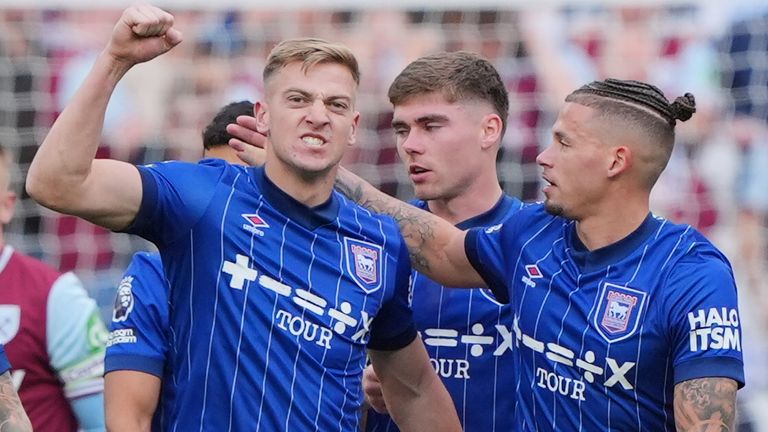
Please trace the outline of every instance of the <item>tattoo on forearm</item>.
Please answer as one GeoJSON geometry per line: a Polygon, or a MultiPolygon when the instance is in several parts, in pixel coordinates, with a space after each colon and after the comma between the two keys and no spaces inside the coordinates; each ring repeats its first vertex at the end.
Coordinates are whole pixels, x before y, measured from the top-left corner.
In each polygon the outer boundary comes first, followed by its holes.
{"type": "Polygon", "coordinates": [[[335,179],[335,188],[341,193],[351,200],[359,203],[363,196],[362,187],[361,183],[354,184],[347,180],[342,179],[340,176],[335,179]]]}
{"type": "Polygon", "coordinates": [[[433,239],[435,230],[434,222],[424,216],[422,211],[414,208],[369,186],[370,191],[366,191],[365,185],[360,181],[350,176],[338,176],[335,184],[338,191],[359,204],[375,212],[392,216],[398,224],[409,249],[412,266],[417,270],[423,272],[429,272],[430,264],[424,249],[427,241],[433,239]]]}
{"type": "Polygon", "coordinates": [[[9,372],[0,375],[0,432],[31,432],[32,429],[27,416],[22,406],[12,382],[9,372]]]}
{"type": "Polygon", "coordinates": [[[736,412],[735,404],[737,385],[735,381],[727,378],[702,378],[685,381],[675,386],[674,397],[674,411],[677,431],[694,432],[713,432],[734,431],[736,412]]]}

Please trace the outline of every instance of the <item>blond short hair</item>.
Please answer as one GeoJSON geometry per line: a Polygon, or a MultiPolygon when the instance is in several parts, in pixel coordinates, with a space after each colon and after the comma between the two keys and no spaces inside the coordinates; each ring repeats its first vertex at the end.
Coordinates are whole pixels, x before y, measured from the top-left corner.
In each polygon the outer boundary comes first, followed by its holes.
{"type": "Polygon", "coordinates": [[[297,38],[282,41],[272,49],[268,57],[263,73],[263,80],[265,84],[280,69],[290,63],[297,62],[302,62],[302,71],[306,72],[313,67],[322,63],[334,63],[347,67],[358,86],[360,81],[360,73],[358,63],[356,58],[350,49],[343,45],[330,42],[316,38],[297,38]]]}

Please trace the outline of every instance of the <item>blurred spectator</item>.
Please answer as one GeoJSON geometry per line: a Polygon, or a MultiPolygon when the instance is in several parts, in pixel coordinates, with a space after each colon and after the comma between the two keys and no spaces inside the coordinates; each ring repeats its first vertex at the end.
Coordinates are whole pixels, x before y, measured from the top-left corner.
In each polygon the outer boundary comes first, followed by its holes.
{"type": "Polygon", "coordinates": [[[766,235],[765,228],[768,212],[768,12],[744,20],[735,22],[729,29],[722,41],[722,69],[721,73],[723,85],[728,92],[732,117],[731,131],[733,138],[741,153],[743,162],[741,166],[739,181],[735,192],[740,210],[738,225],[742,244],[741,257],[747,264],[749,286],[759,287],[763,283],[766,272],[766,235]]]}
{"type": "Polygon", "coordinates": [[[745,352],[745,364],[754,366],[746,371],[751,372],[750,397],[745,403],[746,411],[752,414],[756,425],[754,430],[766,430],[768,426],[768,413],[764,410],[768,395],[768,374],[765,370],[765,363],[768,358],[768,347],[763,334],[768,324],[768,290],[766,286],[765,276],[768,270],[768,232],[765,227],[768,222],[768,9],[763,4],[761,13],[750,13],[747,18],[738,20],[731,24],[721,42],[721,74],[722,84],[727,93],[730,124],[729,132],[733,150],[737,154],[738,166],[735,187],[732,192],[736,199],[737,218],[734,224],[739,248],[734,267],[746,291],[743,296],[742,320],[751,322],[754,326],[750,333],[745,327],[744,339],[749,341],[750,350],[745,352]]]}

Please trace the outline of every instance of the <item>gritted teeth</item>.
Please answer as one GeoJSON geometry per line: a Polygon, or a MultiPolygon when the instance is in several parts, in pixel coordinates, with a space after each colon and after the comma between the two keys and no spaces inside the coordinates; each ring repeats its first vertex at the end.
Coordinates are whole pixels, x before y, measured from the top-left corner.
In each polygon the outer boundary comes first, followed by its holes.
{"type": "Polygon", "coordinates": [[[320,138],[312,136],[306,136],[302,137],[302,139],[305,143],[311,146],[320,146],[324,144],[324,140],[320,138]]]}

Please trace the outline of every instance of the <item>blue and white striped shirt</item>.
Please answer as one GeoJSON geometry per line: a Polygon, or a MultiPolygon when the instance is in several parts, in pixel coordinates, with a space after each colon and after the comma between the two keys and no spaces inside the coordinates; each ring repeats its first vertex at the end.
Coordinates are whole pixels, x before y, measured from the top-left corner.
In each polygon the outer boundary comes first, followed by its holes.
{"type": "Polygon", "coordinates": [[[362,404],[361,373],[366,361],[366,349],[399,349],[410,343],[416,335],[407,301],[410,267],[407,250],[393,219],[373,214],[335,192],[326,203],[313,208],[305,207],[271,183],[262,169],[233,166],[219,160],[205,160],[197,164],[170,162],[140,167],[144,190],[140,213],[128,231],[143,236],[158,245],[170,288],[171,349],[168,355],[175,403],[165,424],[172,431],[234,430],[265,431],[354,431],[359,427],[358,410],[362,404]]]}
{"type": "MultiPolygon", "coordinates": [[[[463,289],[446,287],[415,271],[412,276],[411,293],[411,303],[417,330],[421,333],[432,364],[451,396],[465,432],[501,432],[514,430],[513,418],[510,414],[514,408],[515,396],[513,390],[517,375],[512,367],[511,353],[514,343],[512,305],[498,303],[488,289],[463,289]]],[[[461,229],[492,226],[499,223],[522,208],[522,201],[503,194],[497,204],[486,212],[461,222],[455,226],[461,229]]],[[[370,408],[366,425],[367,432],[394,432],[399,430],[390,416],[379,414],[370,408]]],[[[414,201],[413,205],[429,211],[426,201],[414,201]]]]}
{"type": "Polygon", "coordinates": [[[468,258],[500,300],[512,303],[514,318],[515,347],[512,356],[518,377],[514,390],[518,398],[513,413],[516,431],[574,430],[674,431],[673,392],[675,384],[686,380],[707,377],[729,377],[744,385],[740,330],[736,288],[729,262],[715,247],[691,227],[676,225],[650,215],[636,231],[613,245],[589,252],[577,238],[574,222],[547,214],[541,204],[525,208],[496,227],[470,230],[465,243],[468,258]]]}

